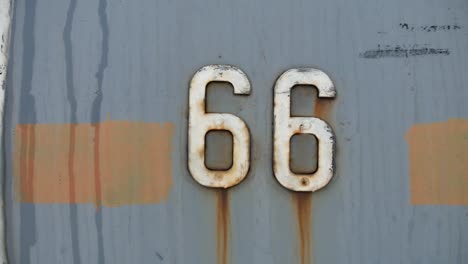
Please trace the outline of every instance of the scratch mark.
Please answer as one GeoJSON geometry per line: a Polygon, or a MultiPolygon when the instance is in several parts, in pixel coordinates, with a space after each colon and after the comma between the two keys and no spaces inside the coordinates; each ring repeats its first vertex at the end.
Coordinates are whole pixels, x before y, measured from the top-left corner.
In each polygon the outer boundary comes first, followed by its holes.
{"type": "Polygon", "coordinates": [[[162,255],[158,252],[156,250],[155,254],[157,258],[161,261],[165,260],[164,259],[162,255]]]}
{"type": "Polygon", "coordinates": [[[398,45],[394,46],[386,45],[383,47],[379,44],[377,49],[370,50],[360,53],[360,58],[371,59],[376,59],[388,57],[401,58],[406,58],[416,56],[441,55],[447,56],[451,52],[447,49],[441,48],[419,47],[419,45],[414,45],[410,48],[403,46],[398,45]]]}
{"type": "Polygon", "coordinates": [[[411,25],[407,23],[399,23],[399,27],[403,30],[411,32],[417,31],[430,33],[431,32],[452,31],[456,31],[461,29],[461,26],[457,24],[434,25],[420,25],[422,26],[411,25]]]}

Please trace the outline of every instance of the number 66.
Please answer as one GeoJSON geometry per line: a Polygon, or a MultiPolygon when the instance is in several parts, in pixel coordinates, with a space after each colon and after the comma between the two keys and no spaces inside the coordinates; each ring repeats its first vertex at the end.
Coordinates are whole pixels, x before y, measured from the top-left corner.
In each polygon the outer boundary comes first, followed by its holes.
{"type": "MultiPolygon", "coordinates": [[[[214,81],[222,81],[233,84],[235,94],[249,94],[251,89],[250,84],[245,74],[239,69],[232,66],[220,65],[210,65],[202,68],[193,77],[190,85],[189,98],[188,153],[188,160],[189,170],[193,178],[203,186],[218,188],[229,188],[241,182],[246,176],[250,166],[250,137],[247,125],[243,120],[231,114],[213,113],[205,113],[205,94],[207,84],[214,81]],[[211,170],[205,167],[205,134],[211,130],[227,130],[233,135],[233,164],[229,170],[211,170]]],[[[273,167],[275,176],[279,183],[286,188],[295,191],[316,191],[326,186],[333,176],[334,172],[334,155],[335,144],[334,137],[331,127],[324,121],[315,117],[290,117],[290,99],[291,89],[296,85],[314,85],[318,90],[318,98],[331,98],[335,97],[336,91],[330,78],[322,71],[311,68],[303,69],[292,69],[285,72],[276,81],[274,93],[274,144],[273,167]],[[316,172],[311,174],[296,174],[291,171],[289,163],[290,139],[294,134],[312,134],[318,139],[318,167],[316,172]]]]}

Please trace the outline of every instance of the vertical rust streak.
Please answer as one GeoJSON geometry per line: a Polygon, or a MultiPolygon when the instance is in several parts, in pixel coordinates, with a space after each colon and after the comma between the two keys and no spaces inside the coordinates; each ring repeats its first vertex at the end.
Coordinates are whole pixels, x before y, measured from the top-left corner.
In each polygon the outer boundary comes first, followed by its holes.
{"type": "Polygon", "coordinates": [[[69,197],[71,205],[76,203],[76,189],[74,168],[75,154],[76,131],[76,124],[70,124],[69,139],[69,144],[68,163],[69,185],[69,197]]]}
{"type": "Polygon", "coordinates": [[[229,195],[228,190],[223,189],[218,191],[217,196],[217,264],[228,264],[229,236],[230,216],[229,199],[229,195]]]}
{"type": "MultiPolygon", "coordinates": [[[[312,207],[313,205],[312,200],[311,193],[306,193],[298,192],[293,194],[293,198],[294,200],[297,217],[299,241],[300,264],[308,264],[312,263],[312,255],[311,253],[313,249],[312,232],[312,223],[311,219],[312,207]]],[[[314,105],[314,116],[323,120],[329,123],[331,118],[331,114],[333,107],[334,100],[325,98],[316,98],[314,105]]],[[[317,158],[319,158],[318,153],[317,154],[317,158]]]]}
{"type": "Polygon", "coordinates": [[[292,195],[295,201],[298,224],[299,244],[300,264],[311,264],[311,213],[312,201],[310,193],[305,193],[299,192],[292,195]]]}
{"type": "Polygon", "coordinates": [[[94,155],[94,175],[96,200],[95,204],[98,211],[99,210],[101,206],[102,194],[101,182],[100,167],[100,157],[99,153],[100,147],[100,123],[96,123],[95,125],[94,123],[94,142],[93,147],[94,147],[93,151],[94,155]]]}
{"type": "Polygon", "coordinates": [[[314,108],[314,116],[324,120],[324,121],[329,122],[330,114],[332,110],[334,100],[332,99],[326,98],[322,98],[318,99],[317,97],[314,108]]]}

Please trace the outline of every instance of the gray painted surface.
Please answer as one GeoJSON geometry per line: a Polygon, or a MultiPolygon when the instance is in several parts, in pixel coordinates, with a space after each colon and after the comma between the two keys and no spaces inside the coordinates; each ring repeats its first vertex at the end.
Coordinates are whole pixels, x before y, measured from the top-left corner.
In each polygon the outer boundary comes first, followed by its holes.
{"type": "Polygon", "coordinates": [[[468,263],[468,208],[461,206],[412,206],[409,201],[408,155],[404,135],[411,124],[441,121],[456,117],[468,119],[468,2],[464,0],[332,1],[197,1],[49,0],[17,0],[15,4],[6,109],[7,234],[8,252],[11,263],[216,263],[216,191],[201,187],[189,175],[186,164],[186,140],[188,83],[194,72],[206,64],[234,64],[247,74],[253,87],[249,97],[234,98],[229,92],[219,92],[211,106],[217,110],[233,112],[243,118],[251,129],[252,159],[249,175],[240,185],[230,190],[230,218],[229,263],[299,263],[299,239],[293,194],[280,186],[274,178],[272,170],[272,101],[274,80],[285,70],[299,66],[315,66],[327,72],[334,81],[339,93],[329,121],[337,137],[337,173],[329,186],[313,195],[311,253],[314,263],[468,263]],[[12,199],[12,155],[14,126],[23,123],[95,122],[108,117],[112,119],[174,123],[176,127],[172,152],[174,186],[167,202],[155,205],[136,205],[96,210],[95,205],[19,204],[12,199]],[[411,49],[422,47],[448,50],[437,54],[408,53],[408,58],[388,51],[370,59],[366,51],[377,49],[378,45],[411,49]],[[459,25],[459,29],[428,32],[419,25],[459,25]],[[419,26],[412,31],[399,23],[419,26]]]}

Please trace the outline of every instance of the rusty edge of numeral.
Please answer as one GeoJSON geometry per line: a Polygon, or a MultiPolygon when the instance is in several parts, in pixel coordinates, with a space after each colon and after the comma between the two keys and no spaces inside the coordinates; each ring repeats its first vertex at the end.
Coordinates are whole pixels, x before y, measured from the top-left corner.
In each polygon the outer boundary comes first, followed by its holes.
{"type": "Polygon", "coordinates": [[[209,65],[202,68],[195,73],[191,81],[189,91],[189,113],[188,136],[188,160],[189,170],[193,178],[203,186],[217,188],[228,188],[238,184],[246,177],[250,166],[250,134],[247,126],[243,120],[233,114],[221,113],[206,113],[206,86],[211,82],[227,82],[233,85],[235,95],[249,95],[251,90],[250,82],[244,72],[234,66],[226,65],[209,65]],[[233,145],[232,166],[227,170],[211,170],[206,167],[205,162],[205,136],[207,132],[212,130],[222,130],[229,131],[233,137],[233,145]]]}
{"type": "MultiPolygon", "coordinates": [[[[6,86],[6,79],[8,60],[8,55],[10,35],[11,13],[11,7],[14,0],[0,0],[0,87],[0,126],[0,138],[2,141],[0,144],[3,150],[4,118],[5,92],[6,86]]],[[[7,259],[5,239],[5,226],[4,203],[5,165],[4,163],[5,157],[2,157],[3,169],[0,180],[0,263],[5,264],[7,263],[7,259]]],[[[1,155],[4,155],[3,151],[1,155]]]]}
{"type": "Polygon", "coordinates": [[[321,98],[334,98],[336,95],[336,91],[332,81],[328,75],[320,70],[312,68],[302,68],[298,69],[291,69],[285,72],[277,79],[274,90],[274,155],[274,161],[273,166],[275,177],[282,186],[292,191],[311,192],[316,191],[326,186],[333,176],[334,172],[335,144],[335,138],[331,127],[324,121],[316,117],[291,117],[290,112],[291,96],[291,89],[297,85],[310,85],[315,86],[318,90],[318,100],[321,98]],[[290,154],[290,138],[296,134],[311,134],[315,135],[318,141],[318,164],[316,172],[309,174],[297,174],[291,171],[289,162],[290,154]]]}

